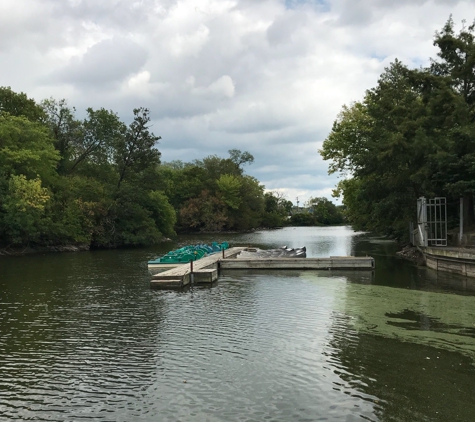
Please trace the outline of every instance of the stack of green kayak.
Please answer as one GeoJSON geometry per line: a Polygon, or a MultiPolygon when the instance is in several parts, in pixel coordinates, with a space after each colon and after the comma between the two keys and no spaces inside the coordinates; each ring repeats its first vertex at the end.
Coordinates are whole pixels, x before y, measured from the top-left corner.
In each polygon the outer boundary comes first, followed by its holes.
{"type": "Polygon", "coordinates": [[[229,244],[226,242],[220,243],[214,242],[210,245],[206,244],[202,244],[186,246],[176,250],[168,252],[165,256],[159,257],[154,260],[148,261],[148,264],[169,264],[186,263],[190,261],[195,261],[201,258],[218,252],[229,248],[229,244]]]}

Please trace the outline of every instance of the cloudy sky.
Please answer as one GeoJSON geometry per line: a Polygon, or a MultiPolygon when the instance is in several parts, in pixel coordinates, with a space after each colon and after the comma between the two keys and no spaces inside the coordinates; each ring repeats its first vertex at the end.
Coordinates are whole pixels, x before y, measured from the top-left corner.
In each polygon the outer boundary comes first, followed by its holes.
{"type": "Polygon", "coordinates": [[[411,67],[425,66],[436,53],[432,43],[435,31],[441,28],[451,13],[458,27],[464,18],[470,23],[475,17],[475,0],[0,0],[0,86],[9,86],[38,100],[51,97],[67,99],[82,118],[86,107],[113,109],[128,123],[134,107],[145,106],[151,110],[154,134],[162,136],[159,146],[163,161],[181,160],[190,161],[214,154],[227,158],[229,148],[251,151],[256,161],[245,170],[264,184],[268,190],[279,190],[295,203],[297,196],[301,204],[311,196],[330,196],[338,177],[327,175],[327,163],[320,158],[318,151],[342,105],[362,98],[366,89],[373,87],[384,68],[397,57],[411,67]]]}

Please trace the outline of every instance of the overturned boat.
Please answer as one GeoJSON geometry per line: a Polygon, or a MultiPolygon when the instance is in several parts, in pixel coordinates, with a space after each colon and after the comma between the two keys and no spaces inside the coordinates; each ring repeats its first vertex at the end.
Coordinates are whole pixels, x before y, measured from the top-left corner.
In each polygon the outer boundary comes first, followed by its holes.
{"type": "Polygon", "coordinates": [[[306,258],[306,247],[294,248],[290,248],[286,246],[282,246],[281,248],[275,249],[265,250],[257,248],[246,248],[239,253],[236,258],[239,259],[245,259],[260,258],[264,259],[269,258],[306,258]]]}

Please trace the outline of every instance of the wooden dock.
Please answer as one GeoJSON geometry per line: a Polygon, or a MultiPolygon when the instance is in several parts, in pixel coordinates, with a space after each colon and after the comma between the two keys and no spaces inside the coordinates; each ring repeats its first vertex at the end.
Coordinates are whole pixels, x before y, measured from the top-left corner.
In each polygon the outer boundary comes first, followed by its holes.
{"type": "Polygon", "coordinates": [[[182,263],[162,264],[158,263],[160,264],[148,264],[148,268],[152,273],[156,273],[169,270],[180,266],[184,264],[182,263]]]}
{"type": "MultiPolygon", "coordinates": [[[[189,285],[191,282],[191,266],[189,262],[185,264],[182,264],[171,269],[157,274],[152,275],[151,286],[161,288],[180,288],[189,285]]],[[[218,252],[218,253],[205,257],[193,262],[193,280],[195,284],[207,283],[211,283],[217,280],[218,276],[218,262],[224,258],[222,252],[218,252]]],[[[234,247],[224,251],[224,257],[230,259],[235,258],[245,247],[234,247]]]]}
{"type": "Polygon", "coordinates": [[[225,250],[224,259],[222,253],[217,253],[193,262],[193,272],[191,272],[191,267],[190,263],[182,264],[163,272],[152,275],[151,286],[159,288],[180,288],[191,284],[193,279],[194,284],[212,283],[218,279],[219,269],[234,270],[261,270],[268,269],[291,270],[374,270],[374,258],[370,257],[340,257],[318,258],[268,258],[236,259],[236,256],[246,247],[235,247],[225,250]]]}

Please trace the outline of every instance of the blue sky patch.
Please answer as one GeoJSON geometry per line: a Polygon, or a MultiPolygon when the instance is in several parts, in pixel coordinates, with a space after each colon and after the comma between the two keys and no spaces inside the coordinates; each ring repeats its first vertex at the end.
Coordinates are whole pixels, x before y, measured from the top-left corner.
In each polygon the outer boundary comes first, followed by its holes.
{"type": "Polygon", "coordinates": [[[330,4],[328,0],[285,0],[285,2],[286,8],[291,9],[295,9],[302,5],[308,4],[313,6],[321,10],[322,11],[326,12],[330,11],[330,4]]]}

